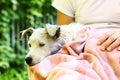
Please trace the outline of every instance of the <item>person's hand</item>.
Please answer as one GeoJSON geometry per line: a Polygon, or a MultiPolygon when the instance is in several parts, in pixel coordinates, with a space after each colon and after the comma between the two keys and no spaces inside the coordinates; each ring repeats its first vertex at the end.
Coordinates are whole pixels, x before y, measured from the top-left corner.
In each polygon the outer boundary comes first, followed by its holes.
{"type": "Polygon", "coordinates": [[[99,39],[97,43],[97,44],[102,46],[101,47],[100,49],[103,51],[106,50],[111,51],[117,47],[118,50],[120,50],[120,29],[117,29],[110,31],[102,35],[99,39]]]}

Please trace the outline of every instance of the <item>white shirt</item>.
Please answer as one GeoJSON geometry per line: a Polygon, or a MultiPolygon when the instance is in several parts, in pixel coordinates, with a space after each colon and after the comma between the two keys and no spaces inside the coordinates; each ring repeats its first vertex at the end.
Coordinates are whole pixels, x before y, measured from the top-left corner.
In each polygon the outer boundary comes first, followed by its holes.
{"type": "Polygon", "coordinates": [[[56,8],[56,9],[69,16],[74,17],[75,17],[75,21],[80,23],[82,24],[86,24],[101,23],[115,23],[120,24],[120,0],[54,0],[52,4],[52,6],[56,8]]]}

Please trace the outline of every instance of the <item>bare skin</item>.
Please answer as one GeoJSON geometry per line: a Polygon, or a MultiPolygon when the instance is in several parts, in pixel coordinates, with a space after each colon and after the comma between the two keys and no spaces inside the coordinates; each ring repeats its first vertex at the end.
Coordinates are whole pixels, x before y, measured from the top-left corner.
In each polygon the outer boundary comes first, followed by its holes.
{"type": "MultiPolygon", "coordinates": [[[[111,51],[117,47],[117,51],[118,49],[120,52],[120,29],[116,30],[118,29],[114,30],[113,30],[102,35],[99,39],[97,44],[100,45],[101,45],[101,50],[104,51],[104,50],[111,51]]],[[[57,11],[57,25],[69,24],[70,23],[75,22],[75,21],[74,17],[71,17],[66,15],[59,11],[57,11]]]]}
{"type": "Polygon", "coordinates": [[[73,17],[68,16],[64,14],[59,11],[57,11],[57,25],[69,24],[70,23],[75,22],[73,17]]]}

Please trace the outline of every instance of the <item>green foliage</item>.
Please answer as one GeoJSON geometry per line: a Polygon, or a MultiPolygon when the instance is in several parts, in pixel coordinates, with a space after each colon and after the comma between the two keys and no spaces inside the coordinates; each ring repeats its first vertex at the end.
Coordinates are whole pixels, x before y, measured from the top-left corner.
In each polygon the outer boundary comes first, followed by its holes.
{"type": "Polygon", "coordinates": [[[56,17],[56,13],[54,9],[51,5],[52,0],[0,0],[0,80],[27,80],[27,71],[26,66],[24,60],[25,55],[27,54],[27,45],[23,46],[23,44],[27,43],[25,41],[27,40],[24,40],[24,42],[19,41],[18,33],[22,30],[31,26],[36,27],[44,27],[45,22],[46,23],[50,23],[54,24],[55,22],[54,17],[56,17]]]}
{"type": "Polygon", "coordinates": [[[22,69],[18,71],[18,70],[11,68],[10,70],[6,70],[6,72],[2,74],[1,72],[0,75],[0,80],[28,80],[27,74],[28,75],[25,69],[24,70],[22,69]]]}
{"type": "Polygon", "coordinates": [[[8,63],[13,62],[13,60],[15,60],[16,55],[14,54],[13,49],[7,46],[2,46],[4,45],[0,46],[0,71],[1,71],[10,67],[10,64],[8,63]]]}

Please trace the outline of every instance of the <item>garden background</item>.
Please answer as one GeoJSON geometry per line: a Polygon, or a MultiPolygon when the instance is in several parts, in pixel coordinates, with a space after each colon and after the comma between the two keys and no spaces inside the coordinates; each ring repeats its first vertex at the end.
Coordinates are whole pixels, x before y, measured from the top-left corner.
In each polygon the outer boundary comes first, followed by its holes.
{"type": "Polygon", "coordinates": [[[56,10],[51,6],[52,0],[0,0],[0,80],[28,80],[27,73],[27,65],[26,65],[24,60],[25,56],[26,55],[28,51],[27,42],[27,38],[22,39],[24,40],[20,40],[19,33],[20,31],[25,29],[29,27],[35,27],[33,28],[44,27],[46,22],[47,23],[55,24],[56,12],[56,10]]]}

